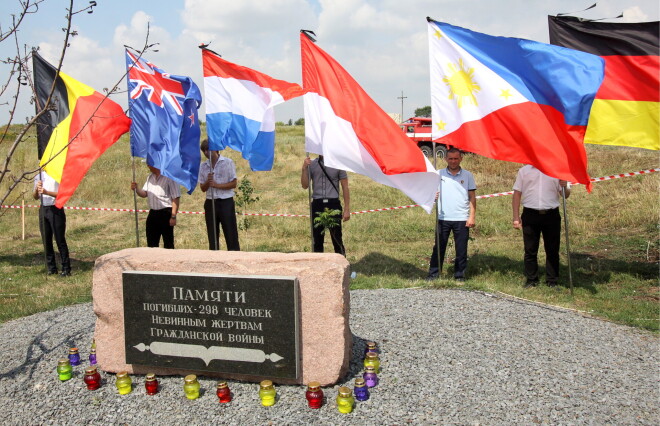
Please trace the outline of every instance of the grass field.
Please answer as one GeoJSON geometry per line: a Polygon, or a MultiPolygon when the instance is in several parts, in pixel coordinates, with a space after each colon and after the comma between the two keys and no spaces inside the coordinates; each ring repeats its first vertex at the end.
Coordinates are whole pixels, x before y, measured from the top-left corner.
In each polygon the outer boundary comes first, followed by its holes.
{"type": "MultiPolygon", "coordinates": [[[[591,195],[581,186],[575,186],[567,203],[575,295],[569,294],[566,249],[562,246],[561,287],[523,289],[522,235],[511,227],[511,196],[504,196],[477,200],[477,228],[470,235],[468,279],[463,288],[503,293],[544,303],[576,309],[609,320],[654,331],[658,331],[659,272],[658,173],[595,183],[591,195]]],[[[61,306],[91,300],[92,271],[95,259],[102,254],[136,246],[134,213],[67,210],[67,239],[73,261],[73,276],[66,278],[46,276],[36,208],[25,208],[25,236],[22,240],[21,209],[2,209],[0,218],[0,322],[61,306]]],[[[354,215],[344,228],[347,257],[358,277],[350,282],[353,289],[422,287],[437,288],[455,287],[450,259],[441,279],[433,282],[424,281],[433,242],[434,219],[420,208],[405,209],[354,215]]],[[[233,151],[223,153],[236,161],[238,178],[249,177],[259,199],[247,212],[308,214],[307,191],[300,188],[300,171],[304,155],[304,136],[302,126],[278,127],[275,166],[271,172],[250,172],[245,161],[233,151]]],[[[93,167],[68,205],[86,207],[133,208],[133,197],[130,189],[132,164],[127,139],[122,137],[93,167]]],[[[309,219],[293,217],[250,217],[251,228],[240,232],[242,250],[286,252],[310,251],[309,219]]],[[[659,167],[659,158],[656,151],[587,145],[589,172],[594,177],[659,167]]],[[[487,159],[476,155],[466,155],[462,165],[474,173],[480,195],[510,191],[519,165],[487,159]]],[[[361,175],[349,174],[352,211],[413,204],[399,191],[375,183],[361,175]]],[[[175,232],[176,248],[205,249],[207,245],[203,215],[180,214],[175,232]]],[[[36,163],[36,141],[26,141],[14,156],[11,167],[14,171],[32,169],[36,163]]],[[[36,204],[31,198],[32,183],[20,185],[7,202],[11,205],[36,204]]],[[[181,211],[202,211],[203,194],[197,189],[192,195],[182,195],[181,211]]],[[[138,159],[136,166],[139,185],[144,182],[149,170],[138,159]]],[[[139,214],[140,243],[145,246],[144,229],[146,214],[139,214]]],[[[146,200],[138,198],[138,208],[147,209],[146,200]]],[[[539,261],[542,266],[545,261],[541,250],[539,261]]],[[[454,257],[451,246],[447,256],[454,257]]],[[[6,181],[0,189],[5,192],[6,181]]]]}

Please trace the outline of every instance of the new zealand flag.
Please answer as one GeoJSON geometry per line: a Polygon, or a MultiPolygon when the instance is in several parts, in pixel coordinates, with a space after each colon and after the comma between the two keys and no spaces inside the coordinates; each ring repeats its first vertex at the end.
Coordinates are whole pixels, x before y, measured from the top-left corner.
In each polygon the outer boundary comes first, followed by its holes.
{"type": "Polygon", "coordinates": [[[168,74],[143,58],[139,58],[127,50],[126,59],[128,72],[129,114],[132,120],[130,131],[131,151],[133,156],[146,158],[148,164],[159,169],[163,175],[168,177],[186,188],[189,194],[193,191],[197,183],[200,161],[200,128],[197,111],[201,104],[202,98],[197,85],[188,77],[168,74]]]}

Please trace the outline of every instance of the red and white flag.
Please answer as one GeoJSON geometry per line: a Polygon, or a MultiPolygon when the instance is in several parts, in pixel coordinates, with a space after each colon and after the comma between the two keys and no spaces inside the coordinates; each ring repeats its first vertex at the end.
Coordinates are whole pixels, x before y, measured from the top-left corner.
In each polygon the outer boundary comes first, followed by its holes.
{"type": "Polygon", "coordinates": [[[439,176],[430,163],[416,145],[403,133],[399,127],[369,96],[342,66],[310,40],[306,35],[301,33],[301,47],[303,88],[307,92],[304,96],[306,151],[324,156],[325,165],[335,168],[350,171],[367,176],[379,183],[399,189],[428,212],[432,210],[439,183],[439,176]]]}

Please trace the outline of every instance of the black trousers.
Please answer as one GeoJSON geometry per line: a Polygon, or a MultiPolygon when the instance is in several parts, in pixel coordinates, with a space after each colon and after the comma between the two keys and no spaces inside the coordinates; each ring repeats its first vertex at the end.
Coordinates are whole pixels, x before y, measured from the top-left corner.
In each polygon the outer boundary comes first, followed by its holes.
{"type": "Polygon", "coordinates": [[[535,282],[539,280],[538,271],[538,262],[537,258],[541,234],[543,239],[546,257],[546,282],[550,284],[556,284],[559,276],[559,255],[561,235],[561,217],[558,208],[544,211],[540,211],[528,208],[524,208],[521,216],[523,227],[524,251],[524,270],[525,276],[528,282],[535,282]]]}
{"type": "MultiPolygon", "coordinates": [[[[328,230],[331,238],[335,253],[341,254],[345,256],[345,250],[342,239],[342,207],[338,198],[329,198],[331,199],[312,199],[312,217],[315,218],[318,214],[322,212],[327,208],[331,210],[339,210],[340,212],[338,216],[338,225],[328,230]]],[[[313,227],[313,246],[314,252],[324,252],[324,235],[322,227],[313,227]]]]}
{"type": "Polygon", "coordinates": [[[70,273],[71,269],[68,246],[65,238],[66,226],[66,217],[64,209],[58,208],[54,206],[41,206],[39,212],[40,218],[40,228],[46,256],[46,265],[49,273],[57,273],[57,268],[53,244],[53,237],[54,237],[60,254],[62,271],[70,273]]]}
{"type": "Polygon", "coordinates": [[[434,244],[432,255],[430,262],[429,276],[437,276],[442,269],[445,257],[447,244],[449,239],[450,232],[453,233],[455,246],[456,255],[454,265],[454,278],[464,278],[467,265],[467,254],[469,235],[469,228],[466,227],[466,221],[452,221],[438,220],[438,228],[440,244],[440,265],[438,265],[438,260],[437,245],[434,244]]]}
{"type": "Polygon", "coordinates": [[[239,242],[234,198],[227,198],[225,199],[214,199],[215,209],[215,225],[213,219],[213,210],[211,200],[207,199],[204,204],[205,216],[209,246],[209,250],[219,250],[220,246],[219,241],[220,224],[221,225],[228,251],[240,251],[240,247],[239,242]]]}
{"type": "Polygon", "coordinates": [[[163,240],[164,248],[169,249],[174,249],[174,227],[170,226],[169,222],[171,217],[172,211],[171,207],[157,210],[152,209],[149,211],[146,223],[146,235],[148,247],[159,247],[161,235],[163,240]]]}

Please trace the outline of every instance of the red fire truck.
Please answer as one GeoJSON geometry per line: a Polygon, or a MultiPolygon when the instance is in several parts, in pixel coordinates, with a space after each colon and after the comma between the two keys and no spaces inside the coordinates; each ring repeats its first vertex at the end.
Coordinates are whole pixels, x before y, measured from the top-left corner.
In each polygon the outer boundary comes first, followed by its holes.
{"type": "MultiPolygon", "coordinates": [[[[417,144],[417,145],[428,158],[433,158],[433,146],[431,134],[432,132],[432,120],[428,117],[412,117],[401,123],[400,126],[404,133],[413,141],[417,144]]],[[[436,143],[436,153],[439,158],[444,158],[450,146],[444,144],[436,143]]]]}

